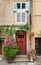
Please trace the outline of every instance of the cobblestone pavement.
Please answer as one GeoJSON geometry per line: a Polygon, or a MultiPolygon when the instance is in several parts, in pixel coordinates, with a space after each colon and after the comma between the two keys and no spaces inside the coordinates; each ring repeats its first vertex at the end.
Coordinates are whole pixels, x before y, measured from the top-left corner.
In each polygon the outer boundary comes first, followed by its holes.
{"type": "Polygon", "coordinates": [[[21,62],[11,63],[7,63],[7,62],[3,60],[4,61],[0,61],[0,65],[41,65],[41,62],[21,62]]]}
{"type": "Polygon", "coordinates": [[[37,57],[37,60],[34,62],[29,62],[25,61],[27,62],[22,61],[24,62],[21,61],[19,62],[7,63],[7,61],[3,59],[3,60],[0,61],[0,65],[41,65],[41,56],[37,57]]]}

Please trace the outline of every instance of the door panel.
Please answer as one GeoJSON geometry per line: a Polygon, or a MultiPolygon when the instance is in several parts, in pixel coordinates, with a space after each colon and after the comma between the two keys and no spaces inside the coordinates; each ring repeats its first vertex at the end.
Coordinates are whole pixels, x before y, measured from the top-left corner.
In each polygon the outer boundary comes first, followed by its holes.
{"type": "Polygon", "coordinates": [[[19,54],[26,54],[26,32],[22,31],[17,31],[16,36],[16,40],[19,50],[19,54]]]}

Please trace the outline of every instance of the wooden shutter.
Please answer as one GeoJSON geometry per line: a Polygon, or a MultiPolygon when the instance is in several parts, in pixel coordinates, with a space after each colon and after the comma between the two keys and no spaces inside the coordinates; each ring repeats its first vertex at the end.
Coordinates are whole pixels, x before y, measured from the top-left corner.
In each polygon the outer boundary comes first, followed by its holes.
{"type": "Polygon", "coordinates": [[[24,3],[26,4],[26,10],[29,11],[30,9],[30,1],[26,2],[28,3],[24,3]]]}
{"type": "Polygon", "coordinates": [[[13,10],[16,11],[17,9],[17,4],[15,3],[13,3],[13,10]]]}

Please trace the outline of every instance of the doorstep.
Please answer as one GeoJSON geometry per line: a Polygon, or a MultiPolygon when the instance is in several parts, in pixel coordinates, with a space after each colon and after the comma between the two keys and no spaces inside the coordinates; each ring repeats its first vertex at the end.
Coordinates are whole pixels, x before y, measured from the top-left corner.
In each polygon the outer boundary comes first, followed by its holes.
{"type": "Polygon", "coordinates": [[[0,55],[0,61],[3,60],[3,55],[0,55]]]}
{"type": "Polygon", "coordinates": [[[27,55],[17,55],[16,58],[14,58],[13,62],[24,62],[29,61],[27,57],[27,55]]]}

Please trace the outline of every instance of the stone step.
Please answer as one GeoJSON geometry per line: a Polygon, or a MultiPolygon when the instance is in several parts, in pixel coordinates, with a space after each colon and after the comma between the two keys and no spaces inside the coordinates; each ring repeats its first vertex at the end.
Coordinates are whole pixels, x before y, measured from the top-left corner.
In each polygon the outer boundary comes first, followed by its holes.
{"type": "Polygon", "coordinates": [[[3,59],[3,56],[1,54],[0,56],[0,61],[4,60],[3,59]]]}
{"type": "Polygon", "coordinates": [[[18,59],[18,57],[14,59],[13,62],[24,62],[29,61],[26,56],[25,58],[23,57],[19,57],[18,59]]]}
{"type": "Polygon", "coordinates": [[[16,55],[16,58],[27,58],[27,55],[16,55]]]}

